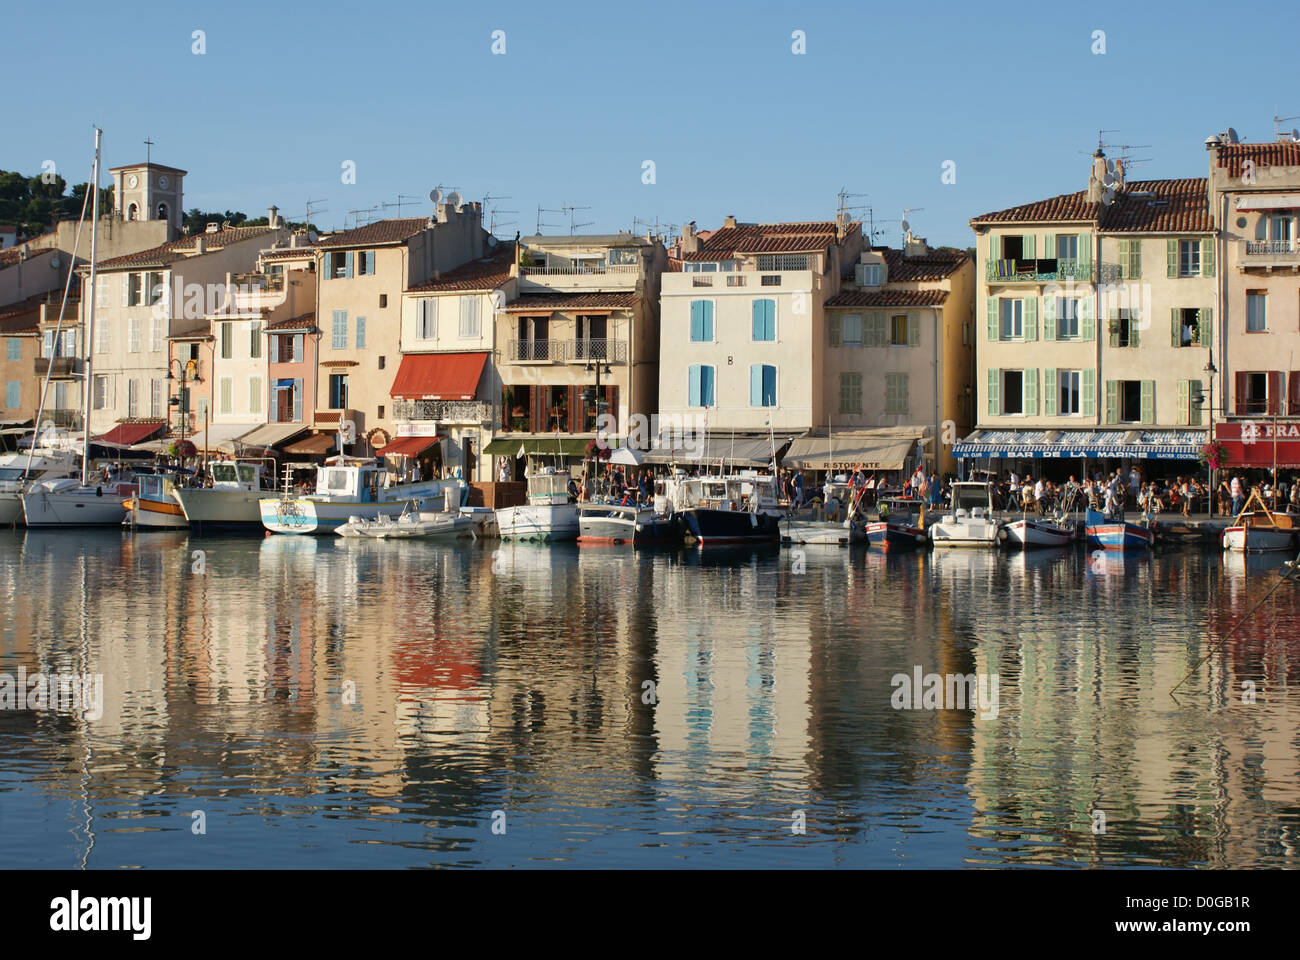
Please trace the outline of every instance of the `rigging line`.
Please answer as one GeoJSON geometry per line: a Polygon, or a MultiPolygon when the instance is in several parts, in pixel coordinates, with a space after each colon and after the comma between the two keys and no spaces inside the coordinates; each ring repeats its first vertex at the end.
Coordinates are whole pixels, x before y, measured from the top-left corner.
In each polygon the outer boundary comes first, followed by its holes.
{"type": "Polygon", "coordinates": [[[1170,696],[1199,670],[1199,669],[1227,639],[1248,621],[1263,605],[1283,583],[1288,582],[1289,578],[1279,574],[1274,585],[1254,607],[1225,634],[1212,644],[1207,652],[1178,683],[1169,692],[1170,696]]]}
{"type": "MultiPolygon", "coordinates": [[[[98,190],[97,183],[88,188],[83,199],[83,206],[74,238],[74,245],[69,260],[68,269],[54,340],[57,345],[62,329],[63,318],[67,303],[82,228],[92,189],[98,190]]],[[[38,407],[37,415],[25,473],[30,473],[37,437],[41,427],[41,420],[45,407],[51,377],[54,367],[51,363],[48,367],[38,407]]],[[[83,384],[83,390],[88,388],[88,384],[83,384]]],[[[38,350],[41,343],[38,339],[38,350]]]]}

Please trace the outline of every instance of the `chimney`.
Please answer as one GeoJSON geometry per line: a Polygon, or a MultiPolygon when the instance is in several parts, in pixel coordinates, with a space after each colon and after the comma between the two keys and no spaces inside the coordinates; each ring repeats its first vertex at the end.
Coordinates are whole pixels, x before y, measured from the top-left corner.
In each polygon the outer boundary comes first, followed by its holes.
{"type": "Polygon", "coordinates": [[[724,228],[737,228],[737,223],[736,218],[732,215],[728,215],[725,219],[723,225],[724,228]]]}
{"type": "Polygon", "coordinates": [[[278,217],[278,207],[274,205],[271,205],[268,210],[268,224],[271,228],[275,228],[279,226],[278,217]]]}
{"type": "Polygon", "coordinates": [[[1103,184],[1106,174],[1106,163],[1104,153],[1100,147],[1093,156],[1085,199],[1090,203],[1100,203],[1104,188],[1103,184]]]}
{"type": "Polygon", "coordinates": [[[682,254],[693,253],[697,252],[701,249],[702,245],[701,241],[695,233],[695,222],[693,221],[683,226],[680,244],[680,249],[682,254]]]}
{"type": "Polygon", "coordinates": [[[206,246],[205,235],[201,234],[196,238],[196,242],[194,250],[196,255],[200,255],[206,253],[206,246]]]}

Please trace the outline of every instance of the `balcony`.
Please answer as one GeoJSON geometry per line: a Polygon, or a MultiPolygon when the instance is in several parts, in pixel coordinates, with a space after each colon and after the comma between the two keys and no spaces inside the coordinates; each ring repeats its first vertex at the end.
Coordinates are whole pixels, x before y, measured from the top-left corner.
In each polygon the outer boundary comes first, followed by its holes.
{"type": "Polygon", "coordinates": [[[80,378],[82,374],[83,362],[79,357],[57,357],[53,358],[37,357],[34,364],[35,376],[44,377],[48,374],[51,379],[67,379],[80,378]]]}
{"type": "Polygon", "coordinates": [[[575,339],[565,341],[565,361],[573,362],[601,361],[611,363],[627,363],[627,342],[622,340],[608,339],[575,339]]]}
{"type": "Polygon", "coordinates": [[[397,400],[393,406],[393,418],[395,422],[410,421],[437,421],[453,423],[478,423],[491,422],[493,418],[492,404],[484,401],[397,400]]]}
{"type": "Polygon", "coordinates": [[[1072,258],[1054,258],[1049,259],[991,260],[986,262],[986,281],[990,283],[1046,283],[1072,281],[1091,282],[1091,263],[1072,258]]]}
{"type": "Polygon", "coordinates": [[[1243,268],[1266,268],[1281,267],[1289,269],[1300,267],[1300,243],[1288,240],[1249,240],[1241,242],[1241,255],[1238,265],[1243,268]]]}
{"type": "Polygon", "coordinates": [[[520,270],[520,292],[526,292],[600,290],[634,290],[640,276],[640,264],[568,263],[548,266],[522,266],[520,270]]]}
{"type": "Polygon", "coordinates": [[[609,264],[601,263],[591,264],[571,263],[557,266],[522,266],[522,275],[526,277],[543,276],[578,276],[619,275],[634,279],[640,267],[636,264],[609,264]]]}
{"type": "Polygon", "coordinates": [[[513,339],[508,341],[507,358],[510,362],[520,363],[547,362],[563,359],[563,341],[513,339]]]}

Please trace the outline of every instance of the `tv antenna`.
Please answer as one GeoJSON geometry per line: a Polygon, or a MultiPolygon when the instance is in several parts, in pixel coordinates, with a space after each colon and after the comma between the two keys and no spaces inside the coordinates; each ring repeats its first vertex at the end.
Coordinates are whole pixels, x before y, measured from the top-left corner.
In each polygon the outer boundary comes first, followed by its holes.
{"type": "MultiPolygon", "coordinates": [[[[347,215],[353,217],[353,229],[371,223],[375,218],[375,211],[382,208],[379,204],[371,207],[351,210],[347,211],[347,215]],[[363,223],[362,218],[363,214],[365,218],[363,223]]],[[[347,221],[345,217],[345,230],[347,221]]]]}
{"type": "MultiPolygon", "coordinates": [[[[1300,116],[1283,117],[1275,115],[1273,118],[1274,134],[1274,140],[1278,140],[1279,130],[1279,124],[1285,122],[1296,120],[1300,120],[1300,116]]],[[[1300,130],[1293,128],[1290,133],[1292,141],[1300,141],[1300,130]]]]}
{"type": "Polygon", "coordinates": [[[581,210],[590,210],[591,206],[581,206],[562,204],[560,210],[568,215],[569,221],[569,229],[570,235],[575,234],[575,228],[593,225],[595,221],[577,223],[575,220],[575,212],[581,210]]]}
{"type": "Polygon", "coordinates": [[[910,213],[915,212],[923,212],[925,208],[904,208],[900,224],[901,228],[902,242],[903,249],[905,248],[907,237],[910,231],[910,224],[907,218],[910,213]]]}
{"type": "Polygon", "coordinates": [[[302,215],[284,216],[284,221],[296,221],[300,220],[305,224],[313,224],[315,215],[328,211],[322,208],[317,208],[319,204],[326,202],[323,198],[315,200],[307,200],[305,203],[305,213],[302,215]]]}
{"type": "Polygon", "coordinates": [[[503,199],[512,199],[507,195],[494,195],[488,194],[484,196],[481,212],[488,211],[489,226],[488,233],[495,235],[498,227],[516,225],[518,221],[498,221],[498,214],[517,214],[518,210],[502,210],[492,207],[489,211],[489,207],[492,201],[503,199]]]}
{"type": "Polygon", "coordinates": [[[560,225],[545,222],[543,219],[543,213],[562,213],[564,209],[544,208],[539,205],[537,208],[537,215],[535,235],[542,236],[542,228],[545,227],[555,229],[560,225]]]}
{"type": "Polygon", "coordinates": [[[867,226],[866,241],[868,249],[876,238],[885,236],[886,232],[884,228],[874,228],[874,209],[869,206],[866,209],[866,216],[867,226]]]}
{"type": "Polygon", "coordinates": [[[836,217],[837,221],[843,221],[852,218],[855,213],[862,220],[862,213],[868,209],[865,204],[850,204],[848,200],[868,197],[866,193],[849,193],[846,188],[842,188],[836,195],[837,199],[836,217]]]}
{"type": "Polygon", "coordinates": [[[668,231],[675,233],[680,229],[680,225],[671,223],[661,222],[657,216],[653,221],[642,218],[633,218],[633,233],[639,235],[643,228],[653,236],[664,237],[668,231]]]}
{"type": "Polygon", "coordinates": [[[401,207],[404,203],[409,205],[420,198],[399,194],[395,203],[384,203],[380,205],[385,209],[396,207],[397,211],[397,216],[401,218],[401,207]]]}

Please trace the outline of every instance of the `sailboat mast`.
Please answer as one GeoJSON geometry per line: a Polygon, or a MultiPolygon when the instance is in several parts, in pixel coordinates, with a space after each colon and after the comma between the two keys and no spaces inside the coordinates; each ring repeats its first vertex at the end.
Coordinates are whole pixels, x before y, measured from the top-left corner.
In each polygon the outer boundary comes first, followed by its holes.
{"type": "Polygon", "coordinates": [[[93,387],[92,373],[96,299],[95,286],[97,271],[97,241],[99,214],[99,193],[102,129],[95,127],[95,151],[91,183],[92,199],[91,247],[89,280],[82,301],[86,308],[87,324],[85,328],[83,350],[85,357],[85,369],[83,385],[83,449],[81,482],[83,486],[89,484],[89,459],[90,427],[93,387]]]}

